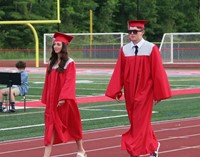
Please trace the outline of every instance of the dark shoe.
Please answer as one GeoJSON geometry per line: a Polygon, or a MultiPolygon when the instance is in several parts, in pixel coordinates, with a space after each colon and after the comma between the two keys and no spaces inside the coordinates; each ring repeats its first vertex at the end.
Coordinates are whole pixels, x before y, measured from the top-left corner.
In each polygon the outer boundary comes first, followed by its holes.
{"type": "Polygon", "coordinates": [[[158,157],[158,153],[160,146],[160,142],[158,142],[158,146],[156,151],[150,154],[150,157],[158,157]]]}
{"type": "Polygon", "coordinates": [[[1,103],[0,108],[0,112],[3,112],[3,108],[1,103]]]}
{"type": "Polygon", "coordinates": [[[15,107],[16,106],[12,105],[11,106],[10,112],[15,112],[16,110],[15,111],[15,107]]]}
{"type": "Polygon", "coordinates": [[[1,107],[3,108],[0,108],[0,112],[6,112],[6,108],[5,107],[1,107]]]}
{"type": "Polygon", "coordinates": [[[136,156],[132,155],[129,157],[138,157],[140,156],[136,156]]]}

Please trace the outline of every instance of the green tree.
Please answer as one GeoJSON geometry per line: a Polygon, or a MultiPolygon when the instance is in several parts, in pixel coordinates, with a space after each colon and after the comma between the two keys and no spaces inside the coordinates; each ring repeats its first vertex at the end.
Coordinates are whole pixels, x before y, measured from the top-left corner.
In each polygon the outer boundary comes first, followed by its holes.
{"type": "Polygon", "coordinates": [[[113,20],[115,17],[115,13],[117,8],[118,2],[120,0],[100,0],[102,1],[97,1],[95,2],[99,5],[98,6],[94,12],[94,24],[95,32],[112,32],[116,31],[113,26],[115,25],[115,21],[113,20]]]}
{"type": "Polygon", "coordinates": [[[113,26],[117,33],[118,32],[127,32],[127,21],[130,19],[137,19],[137,5],[136,0],[135,1],[131,0],[119,0],[115,14],[114,20],[115,22],[115,26],[113,26]]]}
{"type": "Polygon", "coordinates": [[[175,19],[176,24],[175,27],[175,31],[182,32],[198,32],[200,29],[200,24],[199,26],[200,20],[200,1],[198,0],[180,0],[175,9],[177,10],[177,13],[175,19]]]}
{"type": "MultiPolygon", "coordinates": [[[[200,0],[181,0],[177,1],[171,0],[83,0],[60,0],[61,16],[61,24],[33,24],[38,34],[41,48],[43,44],[43,33],[52,33],[56,31],[60,31],[68,33],[77,33],[90,32],[90,8],[93,12],[93,32],[127,32],[127,21],[130,19],[145,19],[150,22],[146,25],[146,39],[152,41],[160,41],[164,33],[173,32],[198,32],[200,29],[200,0]]],[[[56,5],[56,0],[8,0],[10,1],[0,0],[0,20],[3,21],[30,20],[52,20],[57,18],[56,5]]],[[[32,32],[28,26],[24,25],[0,25],[1,34],[0,43],[0,48],[34,48],[35,43],[32,32]]]]}
{"type": "Polygon", "coordinates": [[[176,22],[175,19],[176,15],[176,11],[175,9],[178,3],[178,1],[170,0],[161,1],[157,0],[157,10],[158,10],[157,12],[159,16],[158,15],[158,19],[157,23],[158,22],[160,26],[158,29],[158,32],[157,32],[159,36],[157,37],[161,38],[164,32],[165,33],[174,32],[175,30],[175,26],[176,22]]]}
{"type": "Polygon", "coordinates": [[[139,7],[139,18],[142,19],[148,20],[148,22],[146,26],[146,31],[145,35],[147,39],[147,40],[154,41],[159,41],[158,34],[159,33],[158,30],[160,25],[157,23],[158,19],[156,18],[158,18],[157,13],[157,1],[155,0],[140,0],[139,7]],[[152,7],[149,7],[150,6],[152,7]]]}
{"type": "MultiPolygon", "coordinates": [[[[11,0],[7,1],[0,1],[0,17],[2,21],[7,21],[28,20],[44,20],[55,19],[56,17],[55,13],[56,9],[56,7],[52,0],[40,1],[39,2],[35,0],[18,1],[14,0],[11,0]]],[[[32,48],[35,44],[33,40],[34,40],[32,32],[28,26],[24,25],[1,25],[1,30],[3,30],[2,35],[3,33],[3,39],[1,39],[1,47],[10,48],[32,48]]],[[[49,32],[51,30],[56,26],[54,25],[49,25],[45,27],[44,25],[37,25],[36,28],[38,32],[39,37],[43,42],[43,33],[49,32]]],[[[42,45],[42,42],[40,42],[40,45],[42,45]]]]}
{"type": "Polygon", "coordinates": [[[89,0],[84,1],[78,0],[67,0],[69,1],[62,0],[61,3],[61,20],[62,22],[60,26],[60,31],[65,32],[72,33],[76,33],[89,32],[90,20],[90,9],[96,10],[95,9],[97,5],[97,4],[93,2],[90,3],[89,0]]]}

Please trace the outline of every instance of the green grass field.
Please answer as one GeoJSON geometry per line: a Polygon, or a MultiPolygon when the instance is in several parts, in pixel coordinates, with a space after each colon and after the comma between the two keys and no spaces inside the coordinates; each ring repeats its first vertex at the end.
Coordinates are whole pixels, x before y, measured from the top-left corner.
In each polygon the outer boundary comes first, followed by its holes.
{"type": "MultiPolygon", "coordinates": [[[[43,120],[44,116],[44,108],[40,108],[38,109],[27,109],[26,113],[22,109],[18,109],[16,113],[0,113],[0,141],[4,141],[9,140],[26,138],[39,136],[43,136],[44,128],[43,120]]],[[[83,128],[84,130],[88,130],[115,126],[128,125],[128,121],[124,101],[118,102],[112,101],[114,102],[93,103],[83,104],[79,104],[79,108],[81,113],[83,128]]],[[[195,117],[200,116],[200,95],[189,95],[177,96],[167,100],[163,101],[159,104],[154,107],[153,117],[152,121],[160,121],[164,120],[177,119],[189,117],[195,117]]],[[[77,97],[84,96],[99,95],[103,95],[109,81],[110,77],[109,75],[85,75],[77,75],[77,97]]],[[[44,74],[29,74],[30,89],[26,99],[31,100],[37,100],[41,98],[42,88],[43,88],[44,74]]],[[[182,88],[200,87],[200,78],[191,76],[191,77],[169,77],[170,84],[172,89],[182,88]]],[[[17,97],[17,101],[21,101],[22,97],[17,97]]],[[[4,88],[2,85],[0,88],[4,88]]]]}

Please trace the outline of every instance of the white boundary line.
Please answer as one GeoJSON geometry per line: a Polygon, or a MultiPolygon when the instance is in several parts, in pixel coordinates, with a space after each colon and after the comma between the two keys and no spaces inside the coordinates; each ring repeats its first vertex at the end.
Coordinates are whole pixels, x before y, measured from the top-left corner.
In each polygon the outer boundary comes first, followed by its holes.
{"type": "MultiPolygon", "coordinates": [[[[105,150],[110,149],[108,150],[121,147],[120,145],[114,145],[116,146],[104,147],[96,149],[87,150],[87,152],[93,152],[105,150]]],[[[64,154],[52,156],[50,157],[59,157],[73,155],[77,153],[75,152],[71,153],[64,154]]]]}
{"type": "MultiPolygon", "coordinates": [[[[43,124],[29,125],[17,127],[8,128],[4,128],[0,129],[0,131],[16,130],[19,129],[30,128],[44,126],[44,122],[43,124]]],[[[127,114],[123,115],[113,116],[103,117],[95,118],[83,119],[81,120],[82,122],[89,121],[99,120],[108,119],[114,118],[127,117],[127,114]]]]}
{"type": "MultiPolygon", "coordinates": [[[[194,117],[192,118],[178,119],[172,120],[160,121],[156,122],[152,122],[152,124],[159,124],[164,123],[162,124],[167,123],[179,121],[188,121],[196,119],[200,119],[200,117],[194,117]]],[[[33,125],[24,126],[9,128],[4,128],[0,129],[0,131],[14,130],[19,129],[27,128],[36,127],[44,126],[44,122],[43,124],[39,124],[33,125]]],[[[107,119],[114,118],[126,117],[128,115],[121,115],[117,116],[114,116],[104,117],[89,119],[82,119],[82,121],[86,121],[97,120],[107,119]]],[[[95,129],[98,130],[103,130],[101,129],[95,129]]],[[[117,127],[112,127],[115,128],[117,127]]],[[[124,127],[123,125],[122,127],[124,127]]]]}
{"type": "Polygon", "coordinates": [[[196,146],[185,147],[177,149],[175,149],[164,151],[159,152],[159,154],[163,154],[167,153],[180,151],[189,149],[193,149],[200,148],[200,145],[196,145],[196,146]]]}

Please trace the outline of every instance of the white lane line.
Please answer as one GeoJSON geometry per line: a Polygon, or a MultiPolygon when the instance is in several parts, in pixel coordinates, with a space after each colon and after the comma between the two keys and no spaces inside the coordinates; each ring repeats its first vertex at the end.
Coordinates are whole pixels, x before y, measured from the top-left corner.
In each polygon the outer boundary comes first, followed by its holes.
{"type": "MultiPolygon", "coordinates": [[[[84,143],[89,142],[98,141],[105,140],[109,140],[119,138],[121,138],[121,135],[113,135],[115,136],[110,136],[98,138],[84,140],[84,143]]],[[[174,137],[164,138],[158,140],[160,141],[177,140],[177,139],[184,138],[192,137],[196,137],[200,136],[200,134],[193,134],[191,135],[186,135],[174,137]]],[[[0,151],[0,156],[1,154],[16,153],[14,152],[28,151],[38,149],[44,148],[44,146],[39,146],[41,147],[36,147],[24,149],[16,150],[1,152],[0,151]]],[[[180,150],[189,149],[193,148],[193,146],[189,147],[187,147],[176,149],[164,151],[162,152],[167,152],[180,150]]],[[[88,152],[100,150],[105,150],[113,147],[102,147],[104,148],[96,149],[92,149],[88,151],[87,149],[87,153],[88,152]]],[[[57,147],[62,145],[66,145],[66,143],[62,143],[62,144],[55,145],[54,147],[57,147]]],[[[74,152],[75,153],[63,154],[60,156],[65,155],[70,155],[76,153],[74,152]]],[[[68,144],[75,144],[74,140],[73,142],[69,142],[68,144]]],[[[21,143],[20,140],[19,142],[21,143]]],[[[160,153],[162,153],[161,151],[160,153]]],[[[58,156],[57,154],[56,156],[58,156]]]]}
{"type": "Polygon", "coordinates": [[[181,151],[191,149],[195,149],[200,148],[200,145],[196,145],[196,146],[185,147],[181,148],[168,150],[159,152],[159,154],[161,154],[173,152],[181,151]]]}
{"type": "MultiPolygon", "coordinates": [[[[109,149],[109,150],[112,149],[122,147],[119,145],[114,145],[116,146],[104,147],[96,149],[86,150],[86,152],[92,152],[101,151],[109,149]]],[[[59,157],[73,155],[77,153],[75,152],[71,153],[63,154],[52,156],[53,157],[59,157]]]]}

